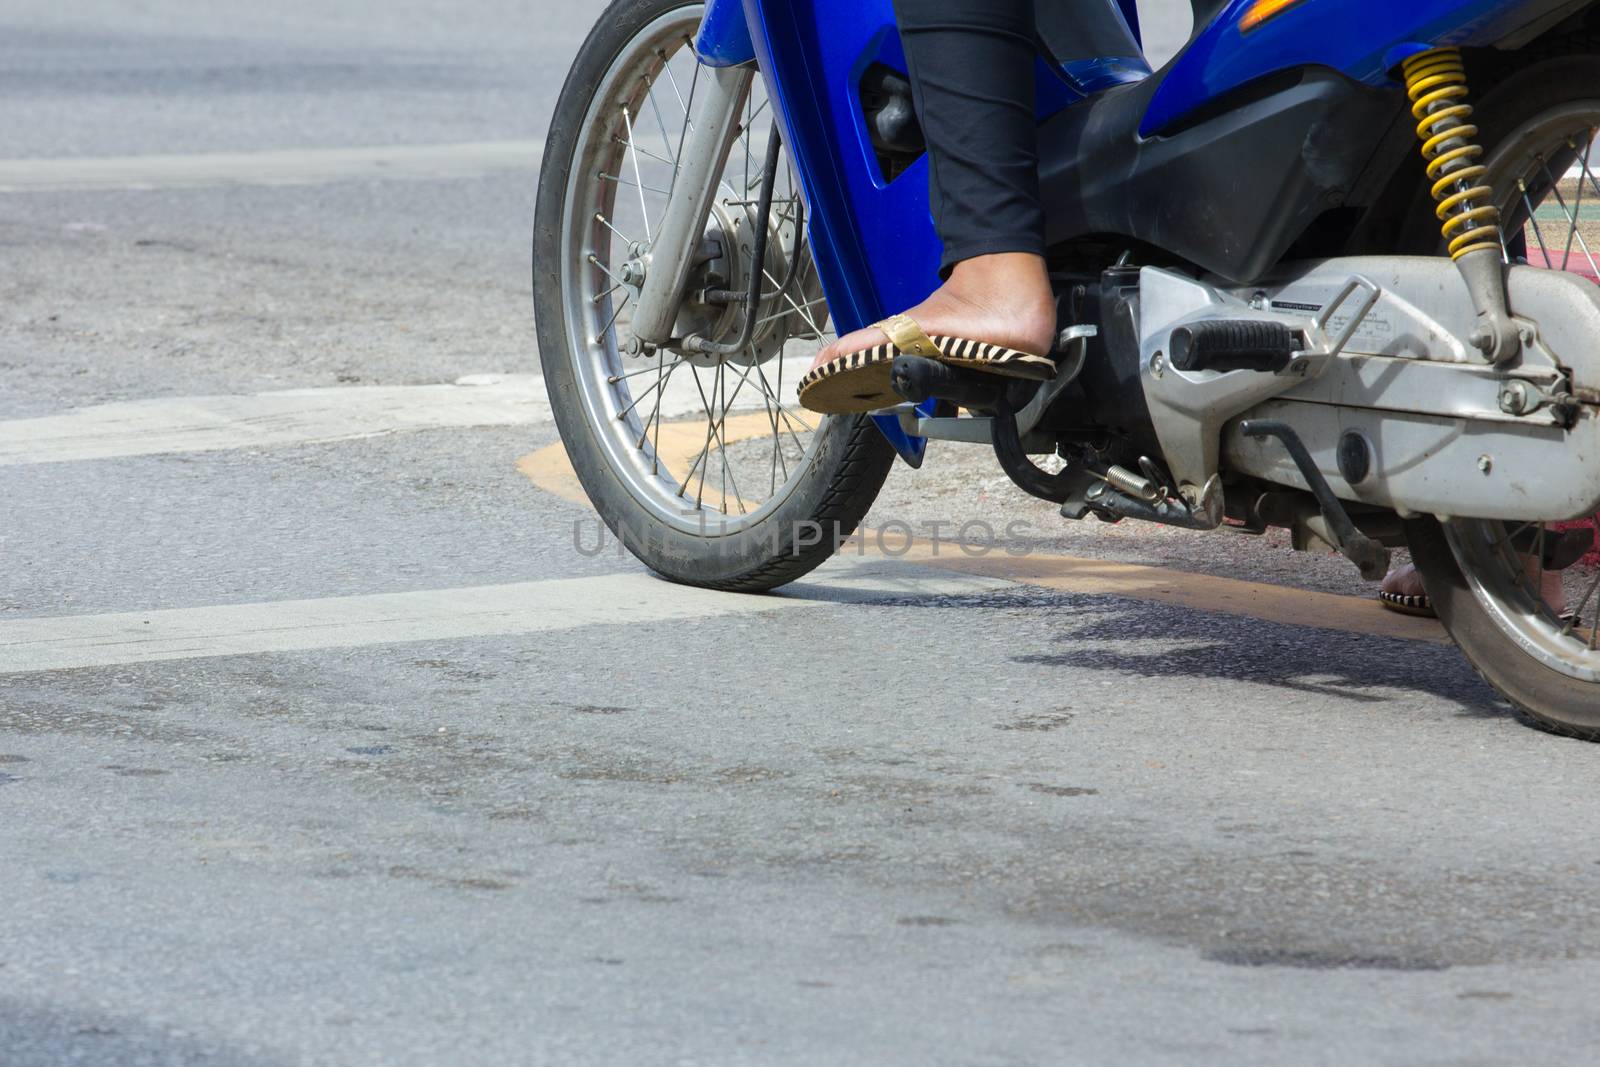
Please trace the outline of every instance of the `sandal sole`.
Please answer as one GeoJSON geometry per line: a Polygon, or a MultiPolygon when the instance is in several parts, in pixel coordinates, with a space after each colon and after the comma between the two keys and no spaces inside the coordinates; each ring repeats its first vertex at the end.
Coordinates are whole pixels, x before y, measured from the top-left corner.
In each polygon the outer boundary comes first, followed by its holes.
{"type": "MultiPolygon", "coordinates": [[[[891,385],[892,360],[902,353],[891,343],[886,343],[839,357],[808,372],[799,383],[799,403],[820,414],[852,414],[879,410],[903,402],[891,385]]],[[[938,362],[1006,377],[1042,381],[1053,377],[1057,367],[1051,359],[999,346],[960,338],[935,335],[930,338],[941,351],[938,362]]]]}

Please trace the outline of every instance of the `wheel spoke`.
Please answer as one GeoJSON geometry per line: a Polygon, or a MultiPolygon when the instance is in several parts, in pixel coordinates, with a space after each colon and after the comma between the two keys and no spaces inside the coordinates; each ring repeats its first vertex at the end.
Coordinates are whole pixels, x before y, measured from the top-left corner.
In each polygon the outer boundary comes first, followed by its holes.
{"type": "MultiPolygon", "coordinates": [[[[1582,216],[1582,204],[1585,186],[1581,178],[1578,182],[1574,198],[1573,214],[1575,218],[1581,220],[1582,216]]],[[[1573,238],[1578,232],[1576,221],[1569,234],[1564,251],[1564,258],[1569,257],[1573,238]]],[[[1592,142],[1587,142],[1580,158],[1580,166],[1586,167],[1592,142]]],[[[1569,139],[1569,147],[1576,149],[1576,144],[1569,139]]],[[[1593,261],[1591,256],[1591,266],[1593,261]]]]}
{"type": "MultiPolygon", "coordinates": [[[[622,449],[624,460],[608,447],[614,471],[658,520],[681,527],[686,517],[717,515],[730,528],[782,501],[802,477],[813,450],[816,425],[804,412],[784,404],[785,361],[825,334],[830,316],[804,245],[804,205],[798,193],[792,159],[784,157],[767,218],[779,251],[771,270],[746,262],[734,274],[761,267],[761,290],[751,325],[763,331],[759,346],[717,362],[696,362],[666,347],[626,359],[617,344],[637,310],[636,250],[654,242],[685,162],[697,108],[707,102],[699,87],[702,71],[681,21],[615,59],[611,95],[595,102],[597,118],[576,158],[583,159],[582,197],[564,225],[574,263],[581,257],[594,267],[577,271],[576,311],[566,312],[583,390],[604,390],[601,409],[616,413],[598,428],[622,449]],[[799,257],[800,269],[781,294],[778,289],[788,256],[799,257]],[[763,365],[776,359],[777,389],[763,365]],[[685,362],[695,387],[683,386],[685,362]],[[768,469],[765,490],[760,486],[763,460],[768,469]]],[[[776,110],[756,80],[732,112],[742,160],[730,154],[720,174],[717,213],[708,223],[710,234],[735,219],[754,218],[764,129],[757,129],[776,110]]],[[[705,332],[717,324],[716,310],[685,304],[682,329],[705,332]]]]}
{"type": "Polygon", "coordinates": [[[625,105],[621,110],[625,127],[628,132],[627,142],[629,149],[628,153],[638,190],[640,207],[646,234],[646,240],[653,240],[653,234],[650,224],[648,210],[644,196],[645,188],[639,167],[638,154],[633,148],[634,135],[630,111],[625,105]]]}
{"type": "MultiPolygon", "coordinates": [[[[690,105],[693,99],[692,86],[689,102],[686,102],[679,89],[668,58],[664,52],[657,52],[663,58],[663,69],[667,75],[670,85],[683,113],[686,123],[690,120],[690,105]]],[[[698,63],[695,71],[698,73],[698,63]]]]}
{"type": "MultiPolygon", "coordinates": [[[[1595,578],[1577,604],[1562,631],[1562,636],[1570,635],[1587,607],[1590,600],[1600,588],[1600,573],[1597,573],[1595,578]]],[[[1594,630],[1600,630],[1600,621],[1591,616],[1592,629],[1591,638],[1594,630]]]]}
{"type": "Polygon", "coordinates": [[[1544,261],[1542,267],[1553,268],[1554,264],[1550,257],[1549,251],[1537,219],[1536,211],[1529,195],[1524,181],[1519,180],[1519,186],[1523,202],[1527,209],[1529,222],[1532,227],[1544,261]]]}
{"type": "MultiPolygon", "coordinates": [[[[754,324],[758,326],[787,317],[796,311],[825,303],[825,298],[820,297],[815,300],[807,301],[802,304],[794,304],[793,310],[776,312],[772,314],[758,318],[754,324]]],[[[776,294],[768,294],[769,297],[776,294]]]]}
{"type": "Polygon", "coordinates": [[[686,361],[679,360],[672,363],[666,372],[664,379],[653,385],[638,397],[634,399],[618,413],[618,420],[624,419],[642,400],[651,395],[652,392],[663,389],[667,379],[669,379],[674,371],[686,361]]]}
{"type": "Polygon", "coordinates": [[[664,364],[663,360],[655,366],[646,367],[636,371],[626,372],[622,374],[610,376],[607,380],[609,384],[614,384],[630,378],[657,372],[660,366],[664,364]]]}
{"type": "MultiPolygon", "coordinates": [[[[1559,186],[1545,161],[1542,165],[1545,174],[1551,185],[1551,189],[1569,224],[1569,231],[1566,248],[1570,249],[1574,235],[1588,259],[1591,269],[1600,275],[1600,266],[1596,265],[1594,258],[1590,252],[1586,242],[1579,231],[1577,218],[1568,210],[1565,199],[1560,192],[1559,186]]],[[[1560,270],[1567,270],[1567,254],[1565,250],[1560,270]]]]}
{"type": "Polygon", "coordinates": [[[610,181],[622,186],[637,187],[641,192],[641,201],[643,192],[650,192],[665,197],[671,195],[667,191],[651,186],[646,186],[619,176],[602,172],[597,175],[600,180],[610,181]]]}
{"type": "MultiPolygon", "coordinates": [[[[784,300],[794,311],[799,313],[811,328],[815,335],[820,338],[823,332],[821,328],[816,322],[807,309],[795,301],[792,296],[785,291],[782,295],[784,300]]],[[[774,286],[782,286],[781,280],[776,278],[763,266],[762,273],[774,286]]]]}
{"type": "Polygon", "coordinates": [[[666,123],[654,96],[654,83],[652,82],[647,90],[646,97],[661,133],[662,140],[665,150],[675,157],[668,161],[674,166],[674,175],[677,167],[676,157],[672,150],[671,138],[667,130],[666,123]]]}
{"type": "MultiPolygon", "coordinates": [[[[679,142],[676,156],[680,161],[683,157],[687,134],[693,130],[693,126],[691,113],[701,66],[697,63],[694,68],[694,73],[691,78],[691,86],[687,103],[684,105],[680,95],[680,102],[684,108],[684,123],[679,135],[679,142]]],[[[673,86],[676,94],[676,82],[673,78],[673,86]]],[[[671,78],[671,69],[667,67],[669,78],[671,78]]]]}
{"type": "Polygon", "coordinates": [[[641,156],[670,166],[674,165],[674,161],[669,158],[655,154],[639,146],[633,141],[620,138],[614,138],[614,142],[625,147],[641,156]]]}
{"type": "MultiPolygon", "coordinates": [[[[758,364],[757,368],[761,382],[771,396],[779,415],[790,428],[789,432],[794,436],[793,425],[798,425],[808,432],[814,432],[814,428],[797,416],[789,412],[778,395],[772,393],[764,374],[758,364]]],[[[798,437],[795,437],[796,445],[800,444],[798,437]]],[[[779,369],[781,375],[782,364],[780,360],[779,369]]]]}
{"type": "Polygon", "coordinates": [[[600,328],[593,341],[599,345],[615,323],[617,318],[626,306],[632,295],[631,293],[625,293],[621,301],[617,303],[606,323],[600,328]]]}
{"type": "Polygon", "coordinates": [[[626,284],[609,270],[595,255],[591,254],[586,259],[610,279],[615,282],[617,286],[626,288],[626,284]]]}
{"type": "Polygon", "coordinates": [[[594,215],[597,220],[626,244],[632,243],[628,237],[607,219],[603,213],[598,212],[594,215]]]}

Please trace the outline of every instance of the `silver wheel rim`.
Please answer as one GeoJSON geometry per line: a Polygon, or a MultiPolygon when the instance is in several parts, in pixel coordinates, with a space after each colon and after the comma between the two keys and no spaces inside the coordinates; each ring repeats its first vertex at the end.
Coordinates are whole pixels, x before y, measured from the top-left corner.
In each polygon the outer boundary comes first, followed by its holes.
{"type": "MultiPolygon", "coordinates": [[[[1561,105],[1526,122],[1489,158],[1486,181],[1497,190],[1502,215],[1512,236],[1520,223],[1529,265],[1600,277],[1600,242],[1584,236],[1583,223],[1600,219],[1600,155],[1592,146],[1600,127],[1600,100],[1561,105]],[[1577,180],[1567,179],[1561,160],[1571,157],[1577,180]]],[[[1600,682],[1600,618],[1600,573],[1557,607],[1545,600],[1542,553],[1551,532],[1544,524],[1458,519],[1445,525],[1446,538],[1474,596],[1501,631],[1526,653],[1553,671],[1583,682],[1600,682]],[[1533,552],[1524,556],[1512,542],[1533,536],[1533,552]]]]}
{"type": "MultiPolygon", "coordinates": [[[[561,284],[564,334],[583,410],[613,472],[652,520],[696,537],[731,536],[772,515],[804,484],[827,420],[800,409],[792,393],[804,364],[832,335],[814,266],[803,249],[794,285],[780,295],[783,269],[797,239],[798,191],[784,152],[776,185],[756,336],[746,350],[730,358],[688,357],[673,351],[628,357],[619,348],[638,287],[629,270],[668,197],[699,77],[691,42],[703,9],[698,5],[669,10],[639,32],[613,58],[583,119],[566,181],[561,228],[561,284]],[[740,439],[729,428],[741,425],[765,430],[740,439]],[[679,419],[674,403],[698,410],[679,419]],[[689,439],[689,453],[669,445],[689,439]]],[[[741,110],[741,139],[730,155],[708,225],[739,274],[720,283],[738,289],[746,284],[750,247],[739,239],[752,231],[769,110],[758,78],[741,110]]],[[[719,341],[737,333],[741,312],[735,307],[722,317],[704,308],[701,320],[719,341]]]]}

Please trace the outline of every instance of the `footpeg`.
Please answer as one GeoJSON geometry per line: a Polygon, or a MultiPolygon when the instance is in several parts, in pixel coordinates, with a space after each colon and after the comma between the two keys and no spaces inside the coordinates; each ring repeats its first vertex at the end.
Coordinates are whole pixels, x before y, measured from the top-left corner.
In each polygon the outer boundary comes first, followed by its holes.
{"type": "Polygon", "coordinates": [[[1362,534],[1356,527],[1296,432],[1286,423],[1275,420],[1250,419],[1240,424],[1240,431],[1246,438],[1275,437],[1283,444],[1314,496],[1324,519],[1335,540],[1335,548],[1357,566],[1363,578],[1369,581],[1380,581],[1389,570],[1390,554],[1387,548],[1362,534]]]}
{"type": "Polygon", "coordinates": [[[1305,335],[1278,321],[1242,319],[1238,320],[1205,320],[1178,327],[1172,331],[1169,348],[1172,367],[1184,371],[1214,370],[1219,371],[1247,370],[1274,373],[1282,372],[1306,346],[1305,335]]]}
{"type": "Polygon", "coordinates": [[[920,404],[930,399],[949,400],[964,408],[988,409],[996,407],[1003,397],[1006,381],[993,375],[956,368],[927,357],[900,355],[894,359],[891,369],[891,386],[897,395],[914,404],[920,404]]]}

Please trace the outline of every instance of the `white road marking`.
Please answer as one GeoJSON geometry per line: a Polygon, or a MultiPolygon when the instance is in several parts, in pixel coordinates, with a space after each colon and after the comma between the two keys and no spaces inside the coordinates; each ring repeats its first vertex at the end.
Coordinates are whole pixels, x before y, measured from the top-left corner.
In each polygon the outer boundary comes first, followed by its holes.
{"type": "Polygon", "coordinates": [[[94,406],[59,415],[0,422],[0,466],[334,441],[403,431],[449,427],[515,425],[548,421],[551,415],[541,378],[532,374],[461,379],[482,384],[304,389],[248,395],[139,400],[94,406]]]}
{"type": "Polygon", "coordinates": [[[978,576],[878,574],[873,565],[838,566],[791,589],[795,595],[751,596],[677,586],[643,574],[629,574],[402,593],[107,614],[0,621],[0,675],[188,659],[536,633],[594,625],[622,625],[785,611],[851,601],[882,594],[931,597],[984,593],[1013,583],[978,576]]]}
{"type": "Polygon", "coordinates": [[[0,160],[0,193],[142,189],[220,185],[312,184],[347,180],[468,178],[506,170],[536,170],[545,145],[536,139],[466,143],[117,157],[16,159],[0,160]]]}
{"type": "MultiPolygon", "coordinates": [[[[97,405],[58,415],[0,422],[0,466],[91,460],[132,456],[328,442],[425,429],[524,425],[550,422],[553,418],[541,375],[469,375],[452,384],[413,386],[360,386],[290,390],[246,395],[149,399],[97,405]]],[[[661,417],[669,420],[704,413],[703,401],[691,375],[682,371],[669,382],[661,417]]],[[[740,392],[732,410],[762,410],[759,389],[753,386],[740,392]]],[[[799,379],[810,359],[799,357],[785,361],[785,388],[799,379]]],[[[634,396],[649,391],[653,376],[635,378],[634,396]]],[[[653,393],[642,402],[641,416],[652,413],[653,393]]]]}

